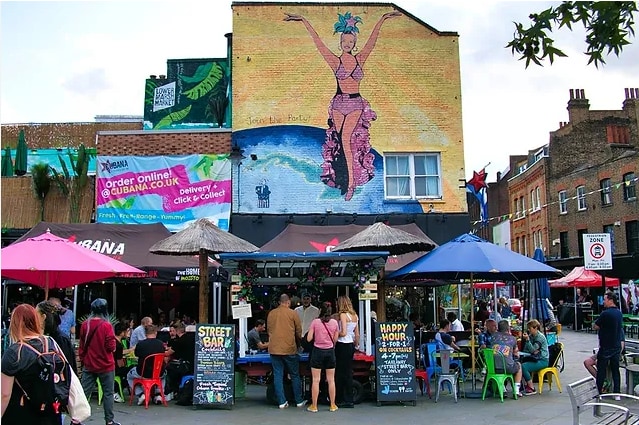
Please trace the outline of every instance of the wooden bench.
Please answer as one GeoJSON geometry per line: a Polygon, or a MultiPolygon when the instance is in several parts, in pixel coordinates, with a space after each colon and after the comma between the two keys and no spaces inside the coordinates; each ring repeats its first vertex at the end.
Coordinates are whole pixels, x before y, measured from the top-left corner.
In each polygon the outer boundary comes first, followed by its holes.
{"type": "Polygon", "coordinates": [[[594,377],[588,377],[568,385],[568,391],[572,405],[573,415],[573,425],[580,425],[580,414],[592,406],[594,419],[592,423],[602,425],[639,425],[639,416],[632,413],[627,407],[616,404],[606,402],[603,400],[607,398],[611,399],[615,396],[620,396],[622,399],[639,401],[639,397],[623,394],[599,394],[594,377]]]}

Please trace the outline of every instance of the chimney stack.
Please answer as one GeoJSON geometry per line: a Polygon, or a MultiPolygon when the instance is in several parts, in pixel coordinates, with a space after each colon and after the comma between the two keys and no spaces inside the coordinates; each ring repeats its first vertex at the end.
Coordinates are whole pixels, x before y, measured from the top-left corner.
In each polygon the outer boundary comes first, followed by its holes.
{"type": "Polygon", "coordinates": [[[625,88],[625,99],[623,103],[623,111],[625,111],[629,118],[633,120],[639,121],[639,88],[625,88]]]}
{"type": "Polygon", "coordinates": [[[569,114],[569,123],[573,125],[583,121],[587,120],[589,116],[589,102],[585,95],[585,89],[570,89],[570,98],[567,109],[569,114]]]}

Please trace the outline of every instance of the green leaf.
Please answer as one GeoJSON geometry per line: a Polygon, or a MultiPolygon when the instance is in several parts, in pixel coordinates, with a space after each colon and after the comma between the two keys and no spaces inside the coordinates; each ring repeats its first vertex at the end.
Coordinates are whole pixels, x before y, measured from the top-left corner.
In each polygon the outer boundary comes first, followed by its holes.
{"type": "Polygon", "coordinates": [[[188,76],[180,74],[179,78],[183,81],[190,84],[198,83],[206,78],[211,70],[214,64],[213,62],[209,62],[199,66],[193,76],[188,76]]]}
{"type": "Polygon", "coordinates": [[[127,198],[122,206],[123,209],[131,209],[133,206],[135,201],[135,197],[131,197],[127,198]]]}
{"type": "Polygon", "coordinates": [[[186,117],[190,111],[193,105],[190,105],[185,108],[179,111],[174,112],[170,113],[159,121],[154,127],[154,129],[161,129],[170,126],[174,122],[179,121],[186,117]]]}
{"type": "Polygon", "coordinates": [[[198,84],[189,90],[183,92],[182,94],[188,98],[192,100],[196,100],[202,97],[211,91],[218,83],[223,77],[223,73],[221,67],[216,63],[212,63],[213,65],[210,70],[206,78],[198,84]]]}
{"type": "Polygon", "coordinates": [[[157,82],[154,80],[150,79],[146,81],[145,90],[145,104],[153,105],[154,95],[154,91],[156,87],[157,89],[157,82]]]}

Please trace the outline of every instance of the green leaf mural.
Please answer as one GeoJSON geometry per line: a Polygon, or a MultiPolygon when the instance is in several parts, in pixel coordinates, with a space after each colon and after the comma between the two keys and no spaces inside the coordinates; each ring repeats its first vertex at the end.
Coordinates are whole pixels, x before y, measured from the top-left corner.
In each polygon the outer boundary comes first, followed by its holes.
{"type": "Polygon", "coordinates": [[[117,199],[112,200],[106,204],[105,203],[105,207],[109,208],[122,209],[132,209],[135,201],[135,197],[130,197],[123,200],[117,199]]]}
{"type": "Polygon", "coordinates": [[[154,99],[155,89],[158,85],[156,81],[154,80],[147,79],[146,81],[145,92],[145,104],[152,105],[154,99]]]}
{"type": "Polygon", "coordinates": [[[174,122],[182,120],[186,116],[187,116],[191,109],[193,105],[190,105],[185,108],[179,111],[173,112],[170,113],[160,120],[154,127],[154,129],[161,129],[170,126],[174,122]]]}
{"type": "Polygon", "coordinates": [[[179,77],[183,82],[191,84],[198,83],[205,79],[209,74],[214,64],[213,62],[209,62],[199,66],[193,76],[188,76],[180,74],[179,77]]]}
{"type": "Polygon", "coordinates": [[[225,167],[228,163],[223,161],[228,159],[229,154],[223,154],[219,155],[203,155],[200,161],[196,165],[192,167],[190,171],[195,171],[201,179],[221,180],[228,171],[225,167]]]}
{"type": "Polygon", "coordinates": [[[223,69],[216,63],[211,63],[212,65],[210,70],[208,74],[205,79],[192,88],[182,93],[183,95],[192,100],[196,100],[204,96],[212,90],[219,82],[223,77],[223,69]]]}

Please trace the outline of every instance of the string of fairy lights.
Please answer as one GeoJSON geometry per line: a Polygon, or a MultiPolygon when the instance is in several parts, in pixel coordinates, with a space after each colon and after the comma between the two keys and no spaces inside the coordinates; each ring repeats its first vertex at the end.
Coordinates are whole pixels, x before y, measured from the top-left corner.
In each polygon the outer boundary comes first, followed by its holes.
{"type": "Polygon", "coordinates": [[[473,227],[479,224],[485,225],[492,221],[497,221],[497,223],[512,219],[513,217],[518,218],[522,218],[526,216],[526,214],[530,214],[551,206],[586,197],[606,191],[614,189],[619,189],[623,186],[629,187],[636,184],[639,180],[639,176],[626,181],[617,183],[608,187],[602,188],[571,197],[567,197],[563,200],[552,201],[537,207],[538,208],[531,208],[514,213],[503,214],[503,215],[491,217],[486,220],[477,220],[472,222],[473,227]]]}

